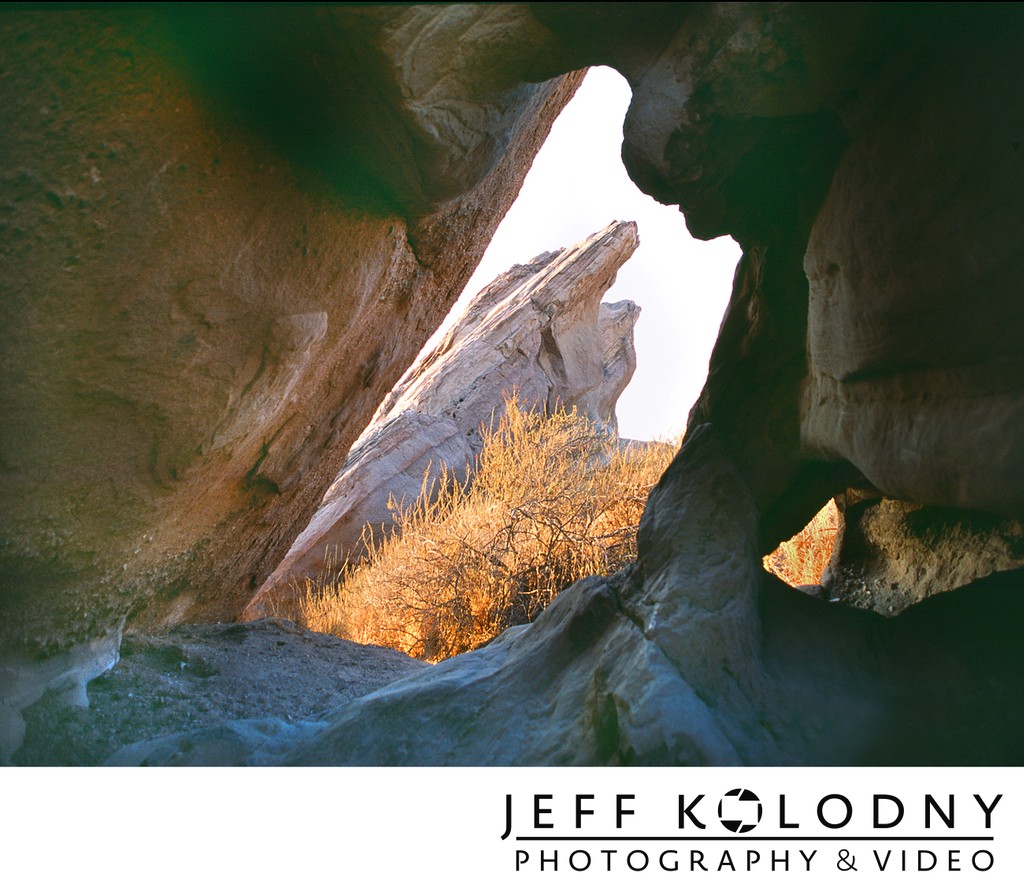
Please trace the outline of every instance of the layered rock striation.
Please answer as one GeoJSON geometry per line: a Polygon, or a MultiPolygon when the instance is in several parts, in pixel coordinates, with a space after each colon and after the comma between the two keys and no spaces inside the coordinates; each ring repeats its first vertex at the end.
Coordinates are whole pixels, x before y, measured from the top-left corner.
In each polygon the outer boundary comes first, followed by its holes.
{"type": "Polygon", "coordinates": [[[605,304],[601,300],[639,243],[635,223],[614,222],[576,245],[543,254],[526,264],[514,266],[474,297],[435,348],[417,360],[388,396],[352,450],[312,520],[247,608],[247,617],[278,610],[302,588],[302,580],[319,576],[328,564],[336,568],[361,557],[366,537],[393,530],[393,503],[409,505],[448,468],[464,481],[482,444],[480,427],[496,424],[508,399],[515,395],[522,406],[543,410],[570,407],[595,422],[615,431],[615,403],[637,367],[632,331],[640,310],[631,300],[605,304]]]}

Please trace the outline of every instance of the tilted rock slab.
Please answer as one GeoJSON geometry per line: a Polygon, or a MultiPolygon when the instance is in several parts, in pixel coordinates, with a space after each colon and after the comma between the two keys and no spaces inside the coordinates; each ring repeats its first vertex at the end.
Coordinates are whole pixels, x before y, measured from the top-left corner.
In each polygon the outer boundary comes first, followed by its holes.
{"type": "Polygon", "coordinates": [[[632,301],[600,303],[621,268],[639,244],[636,224],[616,221],[570,248],[544,253],[526,264],[513,266],[474,297],[438,346],[416,362],[401,379],[358,440],[316,514],[247,609],[247,618],[276,612],[302,591],[302,580],[319,576],[329,562],[334,569],[362,554],[367,525],[375,536],[394,527],[392,501],[409,505],[446,467],[463,479],[481,445],[480,427],[496,423],[513,393],[525,408],[575,407],[582,415],[615,430],[615,403],[636,369],[633,328],[640,311],[632,301]]]}

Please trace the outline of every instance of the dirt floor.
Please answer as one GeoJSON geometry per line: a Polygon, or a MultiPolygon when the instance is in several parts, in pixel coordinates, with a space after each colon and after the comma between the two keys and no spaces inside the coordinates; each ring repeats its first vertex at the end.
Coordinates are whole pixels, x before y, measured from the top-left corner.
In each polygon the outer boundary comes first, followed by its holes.
{"type": "Polygon", "coordinates": [[[48,694],[23,712],[27,727],[23,744],[13,757],[14,765],[73,766],[102,764],[122,746],[158,736],[196,730],[233,720],[269,717],[290,722],[309,720],[429,665],[382,647],[361,645],[305,630],[290,622],[270,619],[241,624],[182,627],[159,637],[125,636],[118,664],[88,685],[89,708],[66,706],[58,695],[48,694]]]}

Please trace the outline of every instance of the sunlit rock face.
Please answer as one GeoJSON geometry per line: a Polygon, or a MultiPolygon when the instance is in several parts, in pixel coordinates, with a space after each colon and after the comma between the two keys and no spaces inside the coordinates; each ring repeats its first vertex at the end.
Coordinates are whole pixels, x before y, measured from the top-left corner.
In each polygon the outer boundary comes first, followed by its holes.
{"type": "Polygon", "coordinates": [[[445,275],[448,245],[469,271],[491,223],[516,178],[569,86],[523,86],[593,62],[612,64],[627,76],[635,94],[624,128],[623,160],[636,183],[663,202],[680,205],[695,235],[734,234],[744,250],[703,393],[691,413],[687,443],[650,500],[634,572],[572,586],[534,626],[348,705],[314,729],[275,727],[273,760],[297,762],[696,762],[1022,762],[1020,577],[1004,571],[885,619],[872,612],[814,602],[758,575],[759,554],[801,527],[830,496],[865,480],[884,497],[953,512],[1024,515],[1021,270],[1024,82],[1017,59],[1024,15],[1017,6],[760,4],[533,4],[276,10],[260,16],[219,11],[201,28],[178,28],[148,12],[63,14],[22,13],[4,18],[5,182],[3,409],[4,636],[63,642],[101,633],[136,603],[136,623],[237,611],[270,572],[320,501],[349,445],[450,303],[464,274],[445,275]]]}
{"type": "Polygon", "coordinates": [[[614,222],[576,245],[545,253],[504,273],[473,298],[437,347],[416,362],[393,389],[359,439],[311,521],[248,607],[247,617],[283,610],[285,603],[304,590],[303,581],[361,556],[368,525],[374,536],[393,529],[394,504],[409,505],[448,468],[463,481],[482,443],[480,428],[496,424],[513,394],[526,409],[573,408],[594,422],[615,430],[615,403],[636,369],[633,328],[640,310],[631,300],[604,305],[601,299],[639,243],[635,223],[614,222]]]}

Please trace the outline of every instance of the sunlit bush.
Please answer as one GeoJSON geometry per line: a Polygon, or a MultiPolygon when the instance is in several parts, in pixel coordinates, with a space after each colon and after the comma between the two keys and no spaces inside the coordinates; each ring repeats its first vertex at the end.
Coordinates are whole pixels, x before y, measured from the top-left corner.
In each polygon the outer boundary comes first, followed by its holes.
{"type": "Polygon", "coordinates": [[[838,528],[838,510],[834,501],[830,499],[804,528],[790,540],[781,544],[774,552],[764,558],[764,565],[767,570],[793,586],[818,584],[823,571],[830,561],[838,528]]]}
{"type": "Polygon", "coordinates": [[[366,643],[385,645],[433,662],[479,646],[511,625],[531,621],[562,588],[587,575],[613,573],[635,558],[636,529],[649,491],[671,459],[675,448],[667,443],[621,445],[574,411],[564,410],[548,414],[526,412],[512,399],[494,430],[483,430],[484,445],[467,486],[460,486],[453,475],[445,472],[440,488],[425,481],[423,494],[411,506],[392,505],[401,533],[369,546],[369,559],[352,568],[330,568],[316,580],[307,582],[298,620],[310,628],[366,643]],[[442,494],[432,501],[425,494],[442,494]]]}

